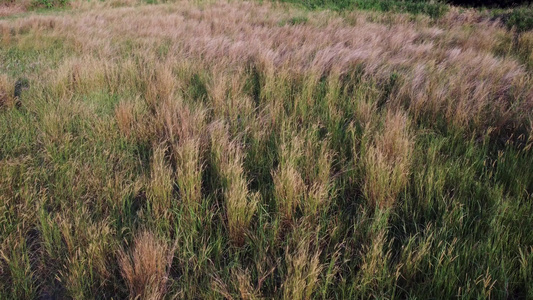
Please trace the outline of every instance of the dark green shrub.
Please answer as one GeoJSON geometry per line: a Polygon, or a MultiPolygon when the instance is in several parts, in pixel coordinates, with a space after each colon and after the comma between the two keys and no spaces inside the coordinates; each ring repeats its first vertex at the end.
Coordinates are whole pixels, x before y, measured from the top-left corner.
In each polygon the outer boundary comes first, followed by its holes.
{"type": "Polygon", "coordinates": [[[448,0],[448,3],[455,5],[467,6],[480,7],[498,7],[500,8],[515,7],[520,5],[529,4],[533,1],[529,0],[448,0]]]}
{"type": "Polygon", "coordinates": [[[300,4],[310,9],[314,9],[325,8],[337,10],[354,9],[354,8],[359,9],[366,10],[403,12],[415,14],[426,14],[434,18],[439,17],[447,11],[447,7],[443,2],[430,0],[306,0],[302,1],[296,0],[280,0],[284,2],[291,2],[300,4]]]}
{"type": "Polygon", "coordinates": [[[514,28],[518,33],[526,31],[533,29],[533,6],[528,7],[521,7],[510,10],[494,10],[493,13],[494,18],[499,18],[506,26],[510,30],[514,28]]]}
{"type": "Polygon", "coordinates": [[[434,18],[440,17],[447,11],[447,7],[442,3],[436,1],[420,0],[396,0],[392,1],[388,0],[355,0],[354,3],[357,8],[361,9],[383,11],[388,11],[405,12],[415,14],[426,14],[434,18]]]}
{"type": "Polygon", "coordinates": [[[304,16],[294,16],[296,17],[292,17],[287,20],[283,20],[278,23],[279,26],[283,26],[287,24],[292,25],[304,24],[308,22],[308,18],[304,16]]]}
{"type": "Polygon", "coordinates": [[[70,0],[34,0],[34,6],[41,7],[51,8],[54,7],[62,7],[66,5],[70,0]]]}
{"type": "Polygon", "coordinates": [[[509,15],[505,23],[510,28],[514,28],[520,32],[531,30],[533,29],[533,7],[526,7],[522,8],[514,9],[509,15]]]}

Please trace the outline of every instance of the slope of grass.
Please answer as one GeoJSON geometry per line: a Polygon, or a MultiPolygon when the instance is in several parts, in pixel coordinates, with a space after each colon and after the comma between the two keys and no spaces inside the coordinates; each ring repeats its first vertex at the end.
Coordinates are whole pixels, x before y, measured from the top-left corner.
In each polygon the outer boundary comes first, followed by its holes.
{"type": "Polygon", "coordinates": [[[533,40],[531,31],[522,32],[516,44],[512,30],[473,11],[450,10],[437,20],[390,13],[310,11],[278,3],[170,1],[156,6],[132,0],[101,2],[73,1],[70,11],[59,14],[32,14],[0,21],[0,220],[0,299],[167,299],[178,298],[391,299],[510,298],[525,299],[533,297],[533,197],[533,114],[533,84],[526,50],[533,40]],[[18,78],[28,78],[31,87],[23,92],[17,110],[12,90],[18,78]]]}

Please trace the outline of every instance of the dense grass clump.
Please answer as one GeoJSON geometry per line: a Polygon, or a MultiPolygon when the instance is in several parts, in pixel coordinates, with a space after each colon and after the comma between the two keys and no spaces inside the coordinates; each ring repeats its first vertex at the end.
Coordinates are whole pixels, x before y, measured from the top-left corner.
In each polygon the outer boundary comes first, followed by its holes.
{"type": "Polygon", "coordinates": [[[0,22],[0,263],[0,299],[369,299],[508,299],[533,299],[533,81],[533,32],[512,30],[478,11],[452,8],[438,18],[371,11],[313,11],[278,3],[169,1],[150,5],[140,0],[71,1],[68,11],[14,13],[0,22]],[[29,89],[16,89],[19,78],[27,78],[29,89]]]}

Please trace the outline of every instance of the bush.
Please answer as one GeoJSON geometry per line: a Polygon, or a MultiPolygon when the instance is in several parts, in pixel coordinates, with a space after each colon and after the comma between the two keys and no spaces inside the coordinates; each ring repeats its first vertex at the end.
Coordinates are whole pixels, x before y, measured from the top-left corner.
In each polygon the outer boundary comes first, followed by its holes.
{"type": "Polygon", "coordinates": [[[497,7],[502,8],[513,7],[526,4],[530,4],[532,0],[448,0],[447,2],[450,4],[463,6],[484,7],[497,7]]]}
{"type": "Polygon", "coordinates": [[[520,32],[531,30],[533,29],[533,7],[526,8],[521,8],[513,10],[509,15],[508,19],[504,21],[509,28],[514,28],[520,32]]]}
{"type": "Polygon", "coordinates": [[[282,1],[302,4],[306,7],[310,9],[328,8],[336,10],[341,10],[357,8],[357,9],[383,11],[405,12],[415,14],[426,14],[432,17],[438,17],[442,15],[446,12],[447,8],[444,2],[428,0],[307,0],[303,1],[295,0],[282,0],[282,1]]]}
{"type": "Polygon", "coordinates": [[[54,7],[62,7],[66,5],[69,1],[70,0],[34,0],[34,6],[41,7],[51,8],[54,7]]]}
{"type": "Polygon", "coordinates": [[[533,29],[533,6],[529,7],[521,7],[510,10],[493,10],[492,14],[494,18],[499,18],[506,26],[510,30],[514,28],[518,33],[528,31],[533,29]]]}

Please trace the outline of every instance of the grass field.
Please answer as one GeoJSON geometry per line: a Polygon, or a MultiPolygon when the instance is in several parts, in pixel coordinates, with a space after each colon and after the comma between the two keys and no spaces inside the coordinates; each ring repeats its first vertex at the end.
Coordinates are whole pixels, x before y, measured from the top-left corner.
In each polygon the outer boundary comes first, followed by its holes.
{"type": "Polygon", "coordinates": [[[232,1],[168,1],[154,4],[135,0],[73,1],[61,9],[45,10],[10,4],[0,7],[0,299],[271,299],[533,299],[533,31],[512,29],[483,11],[447,6],[440,16],[364,10],[311,10],[290,4],[232,1]],[[30,86],[17,98],[13,97],[17,79],[26,79],[30,86]]]}

